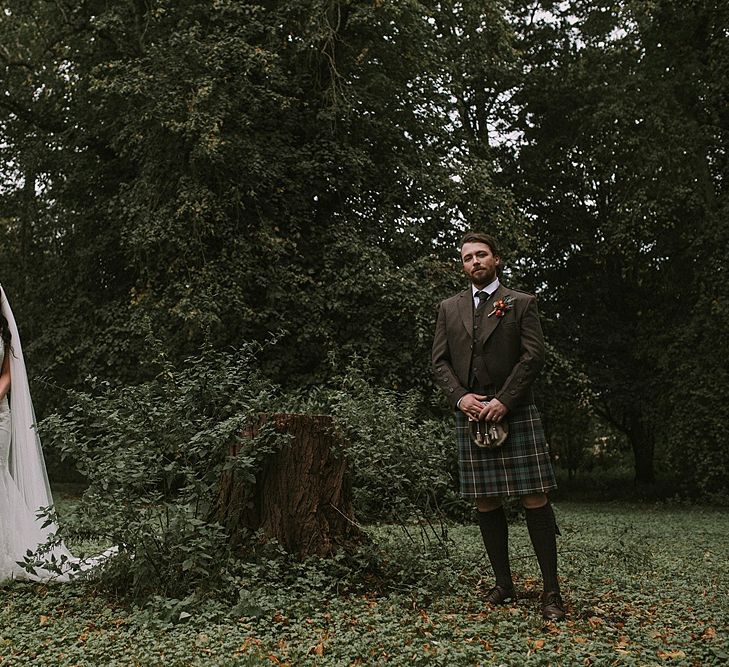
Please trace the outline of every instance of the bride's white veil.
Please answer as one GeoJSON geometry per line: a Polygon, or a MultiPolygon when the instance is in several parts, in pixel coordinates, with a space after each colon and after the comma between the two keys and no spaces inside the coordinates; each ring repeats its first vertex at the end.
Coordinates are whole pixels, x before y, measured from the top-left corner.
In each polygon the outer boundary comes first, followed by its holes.
{"type": "Polygon", "coordinates": [[[10,348],[5,351],[10,361],[11,387],[10,386],[11,438],[9,465],[9,471],[23,497],[28,508],[34,512],[40,507],[51,506],[53,502],[39,436],[36,427],[35,413],[33,408],[20,338],[15,320],[4,290],[0,285],[0,309],[7,321],[11,335],[10,348]]]}

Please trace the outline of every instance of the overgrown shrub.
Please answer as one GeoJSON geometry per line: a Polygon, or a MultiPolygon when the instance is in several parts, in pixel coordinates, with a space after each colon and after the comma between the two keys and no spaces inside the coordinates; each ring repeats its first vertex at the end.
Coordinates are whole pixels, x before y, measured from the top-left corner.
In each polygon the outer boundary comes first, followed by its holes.
{"type": "MultiPolygon", "coordinates": [[[[234,553],[226,529],[216,521],[214,512],[222,473],[233,468],[239,477],[250,482],[250,494],[264,458],[288,440],[264,428],[256,438],[241,437],[246,425],[260,412],[331,413],[345,441],[343,455],[349,459],[356,517],[361,522],[395,522],[401,524],[415,544],[446,544],[447,534],[441,519],[446,515],[462,518],[472,511],[455,493],[455,452],[452,424],[426,417],[418,392],[402,394],[372,385],[361,371],[353,370],[335,382],[335,388],[323,388],[284,397],[258,370],[258,346],[249,345],[223,352],[206,348],[176,367],[160,351],[155,360],[156,379],[139,385],[120,387],[93,380],[89,391],[70,393],[72,407],[66,415],[53,415],[42,423],[43,437],[67,458],[73,459],[89,484],[76,511],[63,522],[67,538],[102,538],[122,547],[108,567],[104,580],[113,587],[135,595],[183,599],[193,590],[233,585],[241,570],[240,551],[234,553]],[[233,443],[241,448],[234,459],[228,455],[233,443]]],[[[248,542],[252,560],[258,558],[256,539],[248,542]]]]}
{"type": "Polygon", "coordinates": [[[353,487],[355,512],[358,520],[365,522],[407,521],[440,515],[462,518],[470,512],[470,507],[458,497],[455,477],[457,456],[452,422],[428,417],[422,397],[416,390],[402,393],[376,386],[367,379],[366,373],[353,367],[333,387],[311,390],[294,397],[293,404],[299,411],[331,414],[343,434],[353,487]]]}
{"type": "Polygon", "coordinates": [[[198,585],[212,586],[223,576],[232,555],[225,530],[212,517],[222,472],[230,468],[251,481],[264,456],[282,443],[264,429],[257,438],[241,440],[242,431],[253,415],[270,408],[276,399],[276,389],[257,371],[255,344],[235,350],[217,352],[209,348],[175,368],[161,352],[156,359],[156,379],[142,384],[120,387],[92,380],[90,392],[72,392],[73,406],[65,416],[53,415],[42,423],[43,436],[74,461],[89,483],[77,512],[66,523],[67,534],[102,536],[121,546],[121,554],[110,563],[109,582],[134,593],[153,591],[172,597],[198,585]],[[229,446],[237,442],[243,443],[235,459],[228,456],[229,446]]]}

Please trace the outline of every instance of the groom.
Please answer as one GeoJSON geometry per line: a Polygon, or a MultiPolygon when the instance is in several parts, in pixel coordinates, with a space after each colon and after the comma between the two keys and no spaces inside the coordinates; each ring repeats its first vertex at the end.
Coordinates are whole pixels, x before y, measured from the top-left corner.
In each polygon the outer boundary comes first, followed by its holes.
{"type": "Polygon", "coordinates": [[[475,501],[482,538],[495,575],[495,585],[486,593],[486,601],[494,606],[516,600],[508,553],[508,527],[502,504],[504,497],[517,495],[523,504],[529,534],[543,577],[542,614],[546,620],[562,620],[565,615],[557,574],[556,523],[546,493],[557,487],[539,414],[535,405],[532,387],[544,363],[545,351],[535,296],[502,286],[498,277],[502,264],[495,238],[483,233],[471,231],[461,241],[461,264],[471,283],[469,288],[440,303],[432,351],[432,360],[437,382],[445,392],[455,412],[461,495],[475,501]],[[508,421],[509,435],[502,447],[494,449],[479,448],[469,438],[469,420],[508,421]]]}

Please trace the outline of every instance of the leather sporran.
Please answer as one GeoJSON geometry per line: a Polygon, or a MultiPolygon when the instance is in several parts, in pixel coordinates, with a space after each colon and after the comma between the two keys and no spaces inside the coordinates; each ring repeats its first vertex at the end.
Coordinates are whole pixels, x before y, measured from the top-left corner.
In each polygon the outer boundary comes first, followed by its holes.
{"type": "Polygon", "coordinates": [[[505,441],[508,436],[509,429],[508,422],[504,421],[500,422],[488,422],[484,420],[469,420],[469,432],[471,440],[476,446],[491,449],[500,447],[505,441]]]}

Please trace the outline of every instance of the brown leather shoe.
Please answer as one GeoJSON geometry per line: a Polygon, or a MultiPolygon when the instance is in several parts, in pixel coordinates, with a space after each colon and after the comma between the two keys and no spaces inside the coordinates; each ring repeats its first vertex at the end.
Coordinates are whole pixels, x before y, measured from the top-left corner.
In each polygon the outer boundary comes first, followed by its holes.
{"type": "Polygon", "coordinates": [[[565,619],[565,611],[563,602],[561,596],[558,592],[546,592],[541,595],[542,615],[545,620],[558,621],[565,619]]]}
{"type": "Polygon", "coordinates": [[[485,596],[485,601],[490,604],[495,605],[501,605],[510,602],[516,601],[517,597],[514,587],[507,588],[497,585],[496,585],[487,592],[485,596]]]}

